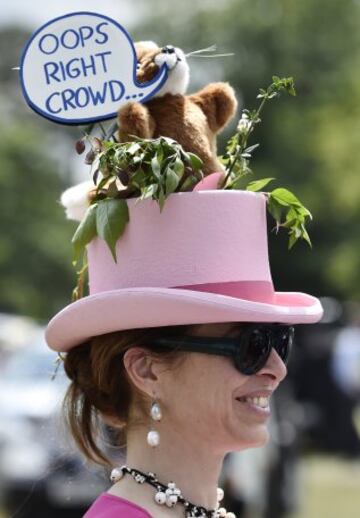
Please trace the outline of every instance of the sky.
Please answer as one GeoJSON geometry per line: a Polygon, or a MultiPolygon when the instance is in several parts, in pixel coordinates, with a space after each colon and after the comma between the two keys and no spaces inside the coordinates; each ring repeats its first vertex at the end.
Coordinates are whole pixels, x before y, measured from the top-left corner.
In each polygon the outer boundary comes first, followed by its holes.
{"type": "Polygon", "coordinates": [[[3,4],[0,14],[0,24],[3,25],[18,23],[25,26],[30,29],[36,29],[51,19],[69,12],[82,11],[87,11],[100,12],[116,19],[125,26],[130,25],[132,20],[136,19],[134,4],[124,0],[84,0],[11,0],[3,4]]]}

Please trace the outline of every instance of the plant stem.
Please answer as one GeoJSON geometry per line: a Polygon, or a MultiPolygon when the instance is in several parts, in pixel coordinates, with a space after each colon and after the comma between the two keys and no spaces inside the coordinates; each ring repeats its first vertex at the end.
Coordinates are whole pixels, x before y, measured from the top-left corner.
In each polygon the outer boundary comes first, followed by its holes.
{"type": "MultiPolygon", "coordinates": [[[[233,160],[229,167],[228,171],[224,179],[223,183],[223,187],[225,186],[227,181],[230,176],[233,169],[240,155],[243,151],[244,147],[247,145],[247,141],[250,135],[251,131],[253,127],[252,125],[244,134],[242,146],[241,145],[234,156],[233,160]]],[[[255,114],[251,119],[251,122],[258,118],[264,106],[266,101],[268,100],[268,96],[264,96],[260,104],[258,109],[255,114]]],[[[237,145],[239,145],[239,140],[240,134],[238,131],[237,136],[237,145]]]]}
{"type": "MultiPolygon", "coordinates": [[[[236,153],[232,162],[225,177],[223,182],[223,186],[225,186],[228,179],[235,165],[239,155],[240,151],[242,151],[241,147],[236,153]]],[[[237,133],[237,147],[239,144],[239,133],[237,133]]]]}

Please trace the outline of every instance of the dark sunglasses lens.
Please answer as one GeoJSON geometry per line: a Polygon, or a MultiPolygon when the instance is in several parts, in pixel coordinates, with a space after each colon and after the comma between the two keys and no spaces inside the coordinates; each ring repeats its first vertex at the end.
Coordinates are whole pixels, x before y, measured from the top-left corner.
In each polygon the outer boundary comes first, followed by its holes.
{"type": "Polygon", "coordinates": [[[294,336],[294,327],[279,327],[279,329],[273,331],[272,342],[273,340],[273,346],[280,357],[285,364],[286,364],[289,358],[290,353],[293,342],[294,336]]]}
{"type": "Polygon", "coordinates": [[[261,369],[266,362],[270,351],[270,345],[267,333],[260,329],[253,329],[247,336],[239,349],[239,355],[237,365],[240,371],[245,374],[252,374],[261,369]]]}

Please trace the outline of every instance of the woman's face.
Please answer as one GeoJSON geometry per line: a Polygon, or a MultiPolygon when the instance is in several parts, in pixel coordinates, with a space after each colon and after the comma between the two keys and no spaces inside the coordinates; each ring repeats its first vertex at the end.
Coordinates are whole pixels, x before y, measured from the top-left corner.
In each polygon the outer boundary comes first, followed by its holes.
{"type": "MultiPolygon", "coordinates": [[[[190,440],[195,437],[214,451],[224,453],[262,445],[268,441],[267,423],[270,415],[268,399],[287,374],[286,367],[274,349],[273,349],[265,366],[256,374],[249,376],[241,374],[236,368],[231,358],[200,353],[186,353],[185,360],[174,369],[165,370],[161,377],[161,394],[158,394],[163,410],[163,414],[167,416],[165,422],[176,430],[181,430],[182,435],[188,434],[190,440]]],[[[198,336],[236,336],[239,332],[239,324],[225,323],[227,324],[205,324],[197,327],[192,334],[198,336]]]]}

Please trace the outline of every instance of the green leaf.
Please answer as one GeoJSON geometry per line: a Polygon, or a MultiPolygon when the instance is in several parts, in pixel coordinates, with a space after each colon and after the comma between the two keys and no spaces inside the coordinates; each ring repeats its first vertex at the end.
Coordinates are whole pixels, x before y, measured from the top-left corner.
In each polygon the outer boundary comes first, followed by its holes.
{"type": "Polygon", "coordinates": [[[175,140],[168,137],[163,136],[162,135],[161,140],[165,142],[169,145],[173,147],[174,144],[178,144],[175,140]]]}
{"type": "Polygon", "coordinates": [[[158,194],[158,201],[160,208],[160,212],[162,212],[165,202],[165,195],[163,189],[159,187],[158,194]]]}
{"type": "Polygon", "coordinates": [[[311,241],[308,233],[304,226],[302,226],[302,238],[308,243],[311,248],[312,248],[312,243],[311,241]]]}
{"type": "Polygon", "coordinates": [[[288,248],[289,250],[293,247],[297,240],[296,236],[294,235],[296,234],[291,233],[289,236],[288,248]]]}
{"type": "Polygon", "coordinates": [[[115,198],[118,193],[118,189],[116,183],[116,179],[109,184],[107,191],[107,195],[110,197],[115,198]]]}
{"type": "Polygon", "coordinates": [[[131,155],[133,155],[137,153],[141,148],[141,147],[139,143],[134,143],[130,145],[130,146],[127,150],[127,152],[131,155]]]}
{"type": "Polygon", "coordinates": [[[157,156],[159,164],[161,165],[164,159],[164,151],[162,147],[162,143],[161,143],[157,150],[157,156]]]}
{"type": "Polygon", "coordinates": [[[285,219],[285,223],[283,225],[284,227],[288,227],[289,228],[295,225],[296,225],[299,220],[299,218],[304,218],[300,215],[299,215],[294,207],[290,207],[287,211],[285,219]]]}
{"type": "Polygon", "coordinates": [[[194,186],[198,181],[198,179],[193,175],[191,175],[187,177],[182,186],[181,191],[188,191],[192,190],[194,186]]]}
{"type": "Polygon", "coordinates": [[[158,189],[158,184],[152,184],[142,189],[142,193],[140,197],[136,200],[135,204],[144,199],[151,197],[155,195],[158,189]]]}
{"type": "Polygon", "coordinates": [[[296,208],[297,212],[302,215],[306,217],[308,217],[312,220],[313,218],[311,213],[305,206],[301,205],[301,206],[296,208]]]}
{"type": "Polygon", "coordinates": [[[184,172],[184,165],[182,161],[178,158],[176,158],[175,163],[174,161],[173,168],[174,172],[178,175],[179,178],[181,178],[184,172]]]}
{"type": "Polygon", "coordinates": [[[227,184],[226,188],[233,190],[244,190],[243,183],[243,179],[241,176],[240,178],[236,178],[231,182],[227,184]]]}
{"type": "Polygon", "coordinates": [[[161,168],[157,155],[155,155],[151,160],[151,167],[153,172],[158,179],[160,177],[161,169],[161,168]]]}
{"type": "Polygon", "coordinates": [[[284,188],[277,188],[271,192],[271,196],[275,199],[282,205],[287,206],[291,205],[302,206],[301,202],[298,199],[293,193],[288,190],[284,188]]]}
{"type": "Polygon", "coordinates": [[[203,167],[203,162],[196,154],[189,152],[187,154],[189,158],[191,165],[195,170],[200,169],[203,167]]]}
{"type": "Polygon", "coordinates": [[[97,209],[98,203],[90,205],[87,210],[83,219],[77,228],[72,239],[73,249],[74,249],[73,258],[73,264],[75,265],[78,261],[84,250],[86,245],[95,237],[97,233],[96,228],[96,217],[97,209]]]}
{"type": "Polygon", "coordinates": [[[273,178],[265,178],[263,179],[258,180],[250,182],[249,182],[246,188],[246,190],[256,192],[261,190],[273,180],[275,179],[273,178]]]}
{"type": "Polygon", "coordinates": [[[145,179],[146,176],[144,171],[142,170],[144,169],[138,169],[130,178],[130,184],[136,187],[140,188],[145,179]]]}
{"type": "Polygon", "coordinates": [[[115,246],[118,239],[122,235],[129,220],[129,213],[127,204],[125,200],[106,199],[99,202],[96,214],[96,229],[99,236],[106,241],[111,252],[115,262],[117,263],[115,246]]]}
{"type": "Polygon", "coordinates": [[[166,170],[166,176],[165,191],[166,195],[173,193],[176,189],[179,183],[179,178],[177,174],[169,167],[166,170]]]}
{"type": "Polygon", "coordinates": [[[272,193],[270,193],[270,196],[268,202],[268,209],[271,215],[273,216],[277,223],[281,223],[282,211],[282,207],[275,198],[272,197],[272,193]]]}

